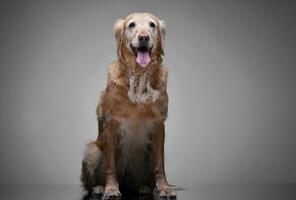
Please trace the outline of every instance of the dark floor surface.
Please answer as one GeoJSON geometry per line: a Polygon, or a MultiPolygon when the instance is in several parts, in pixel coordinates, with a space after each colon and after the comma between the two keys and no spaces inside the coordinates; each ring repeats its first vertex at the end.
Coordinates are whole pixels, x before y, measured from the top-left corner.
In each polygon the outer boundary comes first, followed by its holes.
{"type": "MultiPolygon", "coordinates": [[[[245,185],[197,185],[195,189],[189,188],[185,188],[177,191],[177,200],[296,200],[296,184],[267,184],[245,185]]],[[[70,200],[78,200],[82,199],[82,193],[81,189],[77,186],[8,186],[0,186],[0,200],[70,200]]],[[[122,200],[150,200],[150,198],[144,197],[126,197],[122,200]]]]}

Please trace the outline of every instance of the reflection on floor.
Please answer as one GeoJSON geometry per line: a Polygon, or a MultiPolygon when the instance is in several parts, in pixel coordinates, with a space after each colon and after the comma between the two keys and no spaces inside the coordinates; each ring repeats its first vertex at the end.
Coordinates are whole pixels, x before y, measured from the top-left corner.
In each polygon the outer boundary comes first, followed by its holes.
{"type": "Polygon", "coordinates": [[[103,198],[103,196],[102,194],[96,195],[90,195],[88,194],[82,195],[82,200],[110,200],[108,199],[113,200],[176,200],[176,197],[159,197],[158,192],[157,193],[155,189],[152,194],[134,194],[136,193],[130,194],[132,193],[126,194],[122,194],[122,197],[120,198],[103,198]]]}
{"type": "MultiPolygon", "coordinates": [[[[293,184],[266,184],[244,185],[195,185],[195,189],[187,188],[177,191],[177,200],[296,200],[296,183],[293,184]]],[[[0,200],[9,200],[11,199],[16,200],[79,200],[83,199],[81,189],[77,186],[0,186],[0,200]]],[[[152,198],[152,196],[140,197],[142,196],[125,196],[120,200],[157,200],[157,198],[152,198]]]]}
{"type": "MultiPolygon", "coordinates": [[[[118,199],[115,200],[154,200],[156,199],[152,196],[154,195],[140,195],[142,196],[136,195],[123,195],[122,198],[118,199]]],[[[91,197],[87,195],[83,196],[82,200],[101,200],[103,199],[102,196],[91,197]]],[[[111,199],[114,200],[116,199],[111,199]]]]}

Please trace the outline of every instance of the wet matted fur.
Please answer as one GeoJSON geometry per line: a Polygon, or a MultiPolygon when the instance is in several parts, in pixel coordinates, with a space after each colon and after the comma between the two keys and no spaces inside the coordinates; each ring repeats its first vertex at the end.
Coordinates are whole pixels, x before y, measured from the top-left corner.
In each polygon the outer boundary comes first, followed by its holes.
{"type": "Polygon", "coordinates": [[[121,192],[149,191],[156,187],[160,196],[175,197],[176,194],[172,191],[166,179],[164,164],[164,148],[165,128],[164,123],[167,117],[168,103],[168,97],[166,89],[167,85],[167,70],[162,64],[162,58],[164,52],[165,23],[149,13],[135,13],[127,16],[125,19],[120,19],[115,23],[114,30],[115,36],[117,43],[117,52],[118,58],[109,66],[108,71],[107,85],[101,96],[97,111],[99,129],[99,133],[96,141],[87,144],[82,163],[82,169],[81,180],[86,191],[90,193],[98,191],[98,193],[104,192],[104,196],[108,198],[113,197],[119,197],[121,192]],[[143,187],[148,189],[143,190],[143,187]]]}

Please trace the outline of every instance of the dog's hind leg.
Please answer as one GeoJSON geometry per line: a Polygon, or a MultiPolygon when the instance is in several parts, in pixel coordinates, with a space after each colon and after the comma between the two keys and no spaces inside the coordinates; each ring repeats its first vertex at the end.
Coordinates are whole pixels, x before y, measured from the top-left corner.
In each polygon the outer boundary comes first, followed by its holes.
{"type": "Polygon", "coordinates": [[[82,163],[82,169],[81,178],[82,184],[84,188],[88,193],[88,194],[93,196],[97,196],[101,195],[104,191],[103,186],[105,186],[106,182],[105,171],[105,165],[103,161],[103,157],[102,152],[98,146],[96,142],[91,142],[86,145],[86,147],[82,163]]]}

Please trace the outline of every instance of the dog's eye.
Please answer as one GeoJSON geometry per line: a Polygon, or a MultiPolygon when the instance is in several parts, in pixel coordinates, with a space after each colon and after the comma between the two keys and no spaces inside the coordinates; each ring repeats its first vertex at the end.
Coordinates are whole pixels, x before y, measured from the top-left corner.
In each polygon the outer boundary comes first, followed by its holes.
{"type": "Polygon", "coordinates": [[[155,27],[155,23],[151,22],[150,21],[150,25],[149,23],[150,27],[154,28],[155,27]]]}
{"type": "Polygon", "coordinates": [[[131,28],[135,27],[135,23],[133,22],[132,22],[127,26],[130,28],[131,28]]]}

